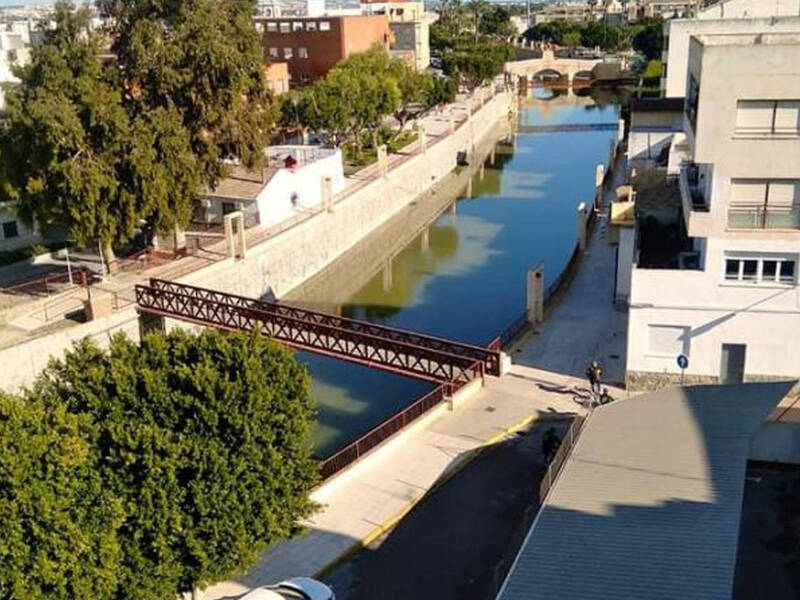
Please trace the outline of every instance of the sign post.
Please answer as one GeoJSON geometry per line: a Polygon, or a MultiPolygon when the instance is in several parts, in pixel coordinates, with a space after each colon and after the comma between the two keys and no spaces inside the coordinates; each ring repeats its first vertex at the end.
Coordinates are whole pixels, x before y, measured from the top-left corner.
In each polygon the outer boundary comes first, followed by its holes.
{"type": "Polygon", "coordinates": [[[681,370],[681,378],[680,383],[682,387],[684,380],[684,372],[686,368],[688,368],[689,363],[687,355],[681,354],[677,358],[677,363],[681,370]]]}

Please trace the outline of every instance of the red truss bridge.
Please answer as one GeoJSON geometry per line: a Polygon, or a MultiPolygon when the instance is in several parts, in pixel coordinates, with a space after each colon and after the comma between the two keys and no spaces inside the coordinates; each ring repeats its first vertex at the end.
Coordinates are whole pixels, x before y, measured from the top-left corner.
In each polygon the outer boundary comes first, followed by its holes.
{"type": "Polygon", "coordinates": [[[229,331],[259,331],[296,349],[341,359],[394,373],[442,384],[451,393],[470,381],[486,374],[500,375],[500,351],[466,343],[309,310],[279,303],[269,302],[164,280],[151,279],[149,285],[137,285],[135,291],[139,312],[195,323],[229,331]]]}

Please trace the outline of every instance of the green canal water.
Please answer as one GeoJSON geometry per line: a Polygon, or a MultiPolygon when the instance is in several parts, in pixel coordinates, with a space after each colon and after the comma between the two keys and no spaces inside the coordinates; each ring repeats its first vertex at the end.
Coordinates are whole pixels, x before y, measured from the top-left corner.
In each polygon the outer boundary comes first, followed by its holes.
{"type": "MultiPolygon", "coordinates": [[[[581,132],[518,135],[515,144],[498,144],[494,166],[486,165],[483,179],[474,175],[472,197],[459,196],[455,215],[446,212],[430,225],[427,250],[417,237],[392,259],[391,287],[386,289],[380,271],[342,305],[342,315],[481,344],[488,343],[525,309],[525,274],[533,264],[544,262],[546,283],[550,283],[565,268],[576,240],[576,206],[593,197],[595,166],[607,161],[612,131],[585,131],[581,132]]],[[[312,393],[319,407],[315,439],[316,455],[323,457],[331,454],[405,406],[432,387],[427,383],[303,352],[297,356],[308,364],[312,378],[312,393]]],[[[520,125],[572,123],[617,123],[620,97],[607,91],[590,98],[529,99],[520,113],[520,125]]],[[[538,95],[549,96],[549,92],[540,89],[538,95]]]]}

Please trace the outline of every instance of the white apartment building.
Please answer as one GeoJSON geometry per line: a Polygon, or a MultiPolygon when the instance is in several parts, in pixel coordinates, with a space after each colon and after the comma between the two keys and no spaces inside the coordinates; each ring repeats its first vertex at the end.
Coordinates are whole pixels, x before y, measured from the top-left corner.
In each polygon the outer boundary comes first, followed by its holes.
{"type": "Polygon", "coordinates": [[[686,89],[686,76],[690,38],[694,35],[766,33],[800,32],[800,0],[724,0],[697,12],[696,18],[688,19],[674,19],[664,22],[664,49],[662,55],[662,70],[661,85],[662,97],[684,97],[686,89]]]}
{"type": "Polygon", "coordinates": [[[682,381],[676,358],[682,354],[689,358],[684,383],[734,382],[794,378],[800,374],[800,137],[800,33],[754,34],[692,36],[689,50],[684,126],[685,140],[679,178],[677,198],[660,190],[639,189],[633,203],[638,212],[634,226],[620,231],[619,279],[629,285],[629,324],[627,350],[627,382],[632,389],[645,389],[682,381]],[[644,217],[649,202],[651,214],[644,217]]]}

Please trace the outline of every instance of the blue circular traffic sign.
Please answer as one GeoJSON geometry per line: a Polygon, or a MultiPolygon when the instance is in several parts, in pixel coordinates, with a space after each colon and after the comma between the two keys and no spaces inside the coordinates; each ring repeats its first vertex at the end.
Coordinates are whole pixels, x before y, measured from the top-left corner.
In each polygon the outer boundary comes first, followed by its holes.
{"type": "Polygon", "coordinates": [[[678,366],[682,369],[686,369],[688,367],[689,363],[688,357],[684,354],[680,354],[677,358],[677,362],[678,366]]]}

